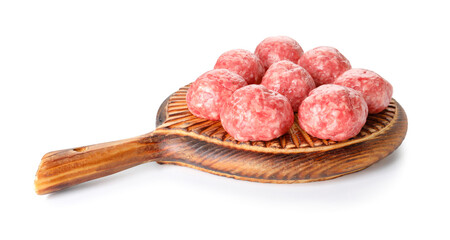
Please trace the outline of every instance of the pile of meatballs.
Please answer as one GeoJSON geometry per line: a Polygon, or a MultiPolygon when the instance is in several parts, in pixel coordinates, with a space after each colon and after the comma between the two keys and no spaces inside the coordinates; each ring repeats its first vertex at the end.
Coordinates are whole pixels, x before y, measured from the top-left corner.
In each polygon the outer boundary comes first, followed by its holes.
{"type": "Polygon", "coordinates": [[[390,102],[393,92],[392,85],[378,74],[366,69],[352,68],[348,59],[335,48],[326,46],[317,47],[305,52],[295,39],[285,36],[275,36],[266,38],[258,44],[254,53],[241,49],[236,49],[225,52],[218,58],[213,70],[204,73],[191,84],[186,97],[188,109],[195,116],[211,120],[220,120],[224,129],[238,141],[267,141],[280,137],[288,131],[294,122],[296,111],[300,127],[309,134],[317,138],[341,141],[349,139],[357,135],[366,122],[368,114],[375,114],[384,110],[390,102]]]}

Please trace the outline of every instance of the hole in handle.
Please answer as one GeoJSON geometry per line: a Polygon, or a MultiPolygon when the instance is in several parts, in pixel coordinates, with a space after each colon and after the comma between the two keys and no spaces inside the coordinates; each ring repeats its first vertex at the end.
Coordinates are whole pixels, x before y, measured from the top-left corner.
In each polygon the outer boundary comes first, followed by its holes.
{"type": "Polygon", "coordinates": [[[74,148],[73,151],[78,152],[82,152],[86,150],[88,148],[84,146],[85,147],[82,147],[74,148]]]}

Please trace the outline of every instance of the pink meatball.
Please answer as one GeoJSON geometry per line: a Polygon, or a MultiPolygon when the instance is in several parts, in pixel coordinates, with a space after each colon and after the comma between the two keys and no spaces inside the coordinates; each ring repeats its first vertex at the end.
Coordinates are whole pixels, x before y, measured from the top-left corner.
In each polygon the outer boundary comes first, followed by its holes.
{"type": "Polygon", "coordinates": [[[287,97],[294,111],[297,111],[302,101],[307,97],[309,92],[315,88],[315,84],[314,81],[310,75],[305,69],[298,65],[286,60],[283,60],[278,62],[271,65],[264,76],[261,84],[265,86],[269,89],[277,92],[287,97]]]}
{"type": "Polygon", "coordinates": [[[393,88],[391,84],[375,72],[369,70],[363,69],[350,69],[342,74],[335,80],[334,84],[345,86],[356,90],[361,92],[368,106],[369,113],[373,114],[378,113],[384,110],[389,104],[392,97],[393,92],[393,88]]]}
{"type": "Polygon", "coordinates": [[[248,84],[259,84],[264,74],[265,70],[260,59],[256,55],[249,51],[241,49],[234,49],[236,50],[231,50],[224,53],[219,57],[213,69],[227,69],[241,76],[246,80],[248,84]]]}
{"type": "Polygon", "coordinates": [[[229,98],[235,90],[247,85],[246,81],[240,76],[226,69],[215,69],[207,72],[200,76],[190,87],[187,93],[186,99],[188,108],[193,115],[211,120],[220,120],[220,112],[224,104],[229,98]]]}
{"type": "Polygon", "coordinates": [[[265,39],[256,47],[255,54],[260,58],[264,66],[267,70],[273,63],[283,60],[288,60],[297,63],[299,59],[303,53],[303,50],[299,44],[293,39],[289,37],[285,36],[272,36],[274,37],[269,37],[265,39]]]}
{"type": "Polygon", "coordinates": [[[226,131],[238,141],[268,141],[281,136],[287,132],[293,123],[294,119],[292,108],[287,98],[276,92],[272,91],[261,85],[249,85],[235,91],[229,100],[224,106],[221,113],[221,119],[222,125],[226,131]]]}
{"type": "Polygon", "coordinates": [[[336,78],[344,72],[350,69],[351,65],[349,61],[336,49],[332,47],[326,47],[318,47],[308,51],[303,54],[298,63],[298,64],[304,68],[310,73],[314,80],[317,86],[324,84],[330,84],[334,82],[336,78]]]}
{"type": "Polygon", "coordinates": [[[329,139],[335,141],[344,141],[357,135],[365,124],[368,114],[368,107],[361,93],[353,89],[342,86],[331,84],[325,84],[311,91],[308,97],[302,103],[299,109],[298,118],[301,128],[305,130],[308,134],[321,139],[329,139]]]}

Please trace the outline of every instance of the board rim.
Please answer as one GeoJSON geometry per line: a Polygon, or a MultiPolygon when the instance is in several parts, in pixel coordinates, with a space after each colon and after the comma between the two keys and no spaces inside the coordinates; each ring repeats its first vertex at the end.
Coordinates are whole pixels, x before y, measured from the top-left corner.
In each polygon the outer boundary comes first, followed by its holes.
{"type": "MultiPolygon", "coordinates": [[[[158,111],[156,123],[156,128],[154,133],[159,134],[175,134],[181,136],[187,136],[202,141],[213,143],[225,147],[265,153],[287,154],[304,153],[323,151],[327,151],[352,145],[370,140],[389,130],[398,120],[399,103],[392,97],[390,104],[395,106],[395,110],[394,115],[387,125],[386,125],[381,129],[363,137],[341,141],[335,143],[330,145],[326,145],[294,148],[283,148],[265,147],[247,144],[237,144],[234,142],[230,142],[217,139],[181,129],[172,129],[166,128],[172,124],[167,122],[168,109],[172,98],[183,89],[189,89],[190,83],[169,96],[161,105],[158,111]]],[[[262,142],[270,142],[268,141],[259,141],[262,142]]]]}

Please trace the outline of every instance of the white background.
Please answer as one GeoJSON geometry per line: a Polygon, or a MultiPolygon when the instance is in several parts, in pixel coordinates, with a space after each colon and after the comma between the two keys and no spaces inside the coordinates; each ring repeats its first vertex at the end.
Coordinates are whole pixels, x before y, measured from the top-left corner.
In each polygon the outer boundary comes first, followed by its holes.
{"type": "Polygon", "coordinates": [[[369,4],[358,1],[277,1],[269,2],[219,1],[84,1],[0,1],[0,74],[1,138],[0,199],[1,239],[293,239],[449,239],[449,173],[450,163],[448,140],[450,47],[448,7],[441,1],[375,1],[369,4]],[[170,94],[213,67],[217,57],[225,51],[236,48],[253,50],[262,39],[275,35],[287,35],[297,40],[305,51],[322,44],[337,47],[351,62],[353,66],[374,70],[394,85],[394,96],[407,112],[409,124],[407,136],[400,148],[390,156],[366,170],[329,181],[304,184],[281,185],[256,183],[234,180],[183,167],[149,163],[54,194],[39,196],[34,193],[34,176],[42,156],[49,151],[133,137],[154,130],[155,116],[160,103],[170,94]]]}

